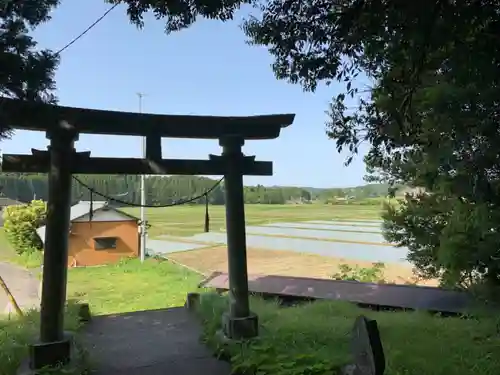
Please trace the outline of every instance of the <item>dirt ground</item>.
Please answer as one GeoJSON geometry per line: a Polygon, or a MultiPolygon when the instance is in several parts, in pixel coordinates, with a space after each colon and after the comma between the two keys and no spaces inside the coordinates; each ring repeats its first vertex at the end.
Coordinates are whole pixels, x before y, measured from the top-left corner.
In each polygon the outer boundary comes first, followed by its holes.
{"type": "MultiPolygon", "coordinates": [[[[338,271],[338,265],[345,264],[367,268],[371,267],[373,263],[347,259],[328,257],[311,254],[304,254],[296,252],[254,249],[247,249],[248,274],[259,274],[303,277],[322,278],[329,278],[338,271]]],[[[227,250],[225,246],[169,254],[169,259],[199,271],[207,275],[215,271],[227,272],[227,250]]],[[[420,285],[436,286],[437,282],[433,280],[423,281],[416,278],[411,268],[396,264],[385,264],[384,277],[388,282],[402,284],[409,282],[415,282],[420,285]]]]}
{"type": "MultiPolygon", "coordinates": [[[[40,284],[34,274],[18,266],[3,262],[0,262],[0,275],[21,309],[31,309],[40,305],[38,292],[40,284]]],[[[0,315],[4,313],[8,314],[14,310],[10,303],[9,299],[4,291],[0,287],[0,315]]]]}

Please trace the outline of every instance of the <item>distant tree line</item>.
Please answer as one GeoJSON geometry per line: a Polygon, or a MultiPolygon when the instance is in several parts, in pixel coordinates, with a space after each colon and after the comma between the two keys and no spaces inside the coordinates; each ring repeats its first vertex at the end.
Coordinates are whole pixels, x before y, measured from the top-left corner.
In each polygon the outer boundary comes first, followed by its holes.
{"type": "MultiPolygon", "coordinates": [[[[209,178],[194,176],[175,176],[171,177],[147,177],[146,182],[146,188],[147,204],[154,205],[168,204],[201,196],[215,185],[217,181],[209,178]]],[[[135,204],[140,204],[140,177],[133,175],[81,175],[77,178],[96,191],[110,197],[135,204]]],[[[47,177],[42,174],[1,173],[0,178],[1,195],[24,202],[34,199],[48,200],[48,184],[47,177]]],[[[245,187],[245,203],[282,204],[292,201],[311,201],[311,194],[306,190],[295,187],[266,187],[259,185],[245,187]]],[[[74,180],[72,187],[72,193],[73,203],[82,200],[90,200],[90,191],[74,180]]],[[[209,194],[209,204],[224,204],[224,184],[223,182],[209,194]]],[[[200,197],[191,203],[200,204],[205,202],[205,197],[200,197]]],[[[94,193],[93,200],[104,200],[94,193]]]]}
{"type": "MultiPolygon", "coordinates": [[[[361,200],[369,198],[386,197],[391,193],[389,184],[378,184],[375,183],[362,186],[340,188],[318,189],[310,188],[316,200],[320,200],[324,203],[331,203],[337,200],[351,199],[354,200],[361,200]]],[[[396,186],[394,193],[398,195],[404,191],[404,187],[396,186]]]]}
{"type": "MultiPolygon", "coordinates": [[[[244,187],[244,198],[246,204],[266,204],[309,203],[315,200],[325,204],[330,198],[351,195],[360,199],[375,196],[385,196],[387,192],[387,186],[373,184],[371,185],[341,189],[318,189],[302,187],[296,187],[276,186],[268,187],[260,185],[244,187]]],[[[170,204],[200,196],[192,204],[203,204],[206,200],[202,195],[213,187],[218,180],[196,176],[180,176],[158,177],[154,176],[146,178],[146,190],[147,204],[152,205],[170,204]]],[[[0,173],[0,189],[1,195],[24,202],[34,199],[48,200],[48,183],[46,175],[41,174],[0,173]]],[[[110,197],[135,204],[140,204],[140,177],[133,175],[79,175],[78,178],[96,191],[110,197]]],[[[72,195],[73,203],[82,200],[90,200],[90,191],[73,180],[72,189],[72,195]]],[[[224,204],[224,181],[209,194],[209,203],[216,205],[224,204]]],[[[93,200],[103,200],[105,199],[95,194],[93,200]]]]}

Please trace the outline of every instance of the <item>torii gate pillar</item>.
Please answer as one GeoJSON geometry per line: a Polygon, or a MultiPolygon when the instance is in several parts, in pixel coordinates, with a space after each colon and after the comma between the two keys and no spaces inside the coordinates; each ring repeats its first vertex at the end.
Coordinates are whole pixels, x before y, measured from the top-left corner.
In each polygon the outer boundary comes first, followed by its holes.
{"type": "Polygon", "coordinates": [[[229,311],[224,314],[222,320],[223,334],[230,339],[240,339],[258,336],[258,316],[250,312],[249,305],[246,242],[244,201],[243,178],[242,168],[245,158],[241,150],[244,143],[243,138],[229,137],[220,140],[220,144],[223,148],[222,158],[225,160],[226,172],[224,176],[225,188],[226,225],[228,257],[229,291],[229,311]]]}
{"type": "Polygon", "coordinates": [[[45,237],[41,302],[40,333],[40,341],[31,346],[30,369],[38,369],[58,363],[66,364],[70,360],[71,338],[64,335],[64,316],[66,297],[68,250],[68,238],[69,234],[72,178],[72,162],[75,153],[74,142],[78,139],[78,135],[74,128],[65,121],[61,121],[55,129],[47,132],[47,136],[50,140],[49,152],[50,156],[49,183],[46,232],[45,237]]]}

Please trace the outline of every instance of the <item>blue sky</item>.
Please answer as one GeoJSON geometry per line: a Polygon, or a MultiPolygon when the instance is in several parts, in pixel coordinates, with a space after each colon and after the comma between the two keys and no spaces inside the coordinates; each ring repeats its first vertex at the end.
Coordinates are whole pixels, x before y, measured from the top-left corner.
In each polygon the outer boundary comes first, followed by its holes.
{"type": "MultiPolygon", "coordinates": [[[[266,49],[245,44],[245,37],[239,26],[247,11],[240,11],[234,21],[227,23],[201,20],[189,29],[169,35],[163,33],[163,22],[150,17],[141,31],[129,23],[124,7],[119,6],[86,35],[63,53],[56,78],[60,105],[129,111],[138,111],[138,92],[144,92],[143,112],[169,114],[250,115],[279,113],[297,113],[293,126],[283,130],[281,136],[277,140],[247,142],[244,153],[256,155],[258,160],[274,161],[274,175],[270,177],[245,177],[245,184],[286,185],[324,187],[362,185],[365,167],[360,154],[348,168],[343,165],[346,155],[337,154],[334,141],[328,139],[325,133],[326,108],[331,97],[336,94],[338,86],[322,87],[314,93],[304,93],[300,86],[276,80],[270,67],[273,59],[266,49]]],[[[34,34],[41,47],[58,50],[92,23],[109,7],[103,0],[72,1],[64,0],[50,22],[38,28],[34,34]]],[[[77,150],[91,150],[94,156],[141,156],[140,138],[82,135],[77,145],[77,150]]],[[[221,153],[217,141],[184,140],[168,139],[163,141],[163,157],[203,159],[211,153],[221,153]]],[[[28,132],[17,132],[13,138],[0,144],[3,153],[29,153],[30,148],[44,148],[48,145],[44,133],[28,132]]]]}

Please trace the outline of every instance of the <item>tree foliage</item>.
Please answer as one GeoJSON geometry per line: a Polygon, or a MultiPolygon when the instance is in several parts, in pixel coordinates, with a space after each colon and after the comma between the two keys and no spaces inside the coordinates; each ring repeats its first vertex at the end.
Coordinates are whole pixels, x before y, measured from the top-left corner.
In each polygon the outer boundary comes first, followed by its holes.
{"type": "MultiPolygon", "coordinates": [[[[209,178],[194,176],[174,176],[170,177],[147,177],[146,182],[147,204],[154,205],[161,205],[170,204],[200,196],[200,198],[192,202],[192,204],[205,204],[205,199],[201,196],[213,187],[217,181],[209,178]]],[[[99,175],[83,175],[78,178],[96,191],[112,197],[134,204],[140,204],[140,177],[132,175],[111,175],[107,176],[99,175]]],[[[46,175],[36,174],[5,173],[0,175],[0,183],[1,193],[9,198],[27,202],[34,198],[48,200],[48,183],[46,175]]],[[[292,201],[308,201],[312,198],[318,197],[322,190],[318,190],[313,196],[306,188],[294,187],[266,187],[258,184],[257,186],[244,186],[244,197],[245,203],[254,204],[282,204],[292,201]]],[[[90,199],[89,190],[74,181],[72,188],[73,202],[90,199]]],[[[225,203],[224,192],[224,184],[222,183],[209,194],[209,203],[217,205],[225,203]]],[[[94,194],[93,200],[103,200],[103,198],[94,194]]]]}
{"type": "Polygon", "coordinates": [[[139,27],[144,27],[144,13],[152,12],[156,19],[161,19],[165,20],[165,31],[168,33],[186,28],[190,26],[200,17],[224,21],[232,19],[235,11],[242,5],[254,2],[254,0],[181,0],[171,1],[165,0],[161,1],[151,0],[106,0],[110,4],[125,3],[127,6],[127,13],[132,23],[139,27]]]}
{"type": "Polygon", "coordinates": [[[17,205],[7,207],[3,213],[4,227],[7,239],[14,249],[19,255],[42,249],[43,245],[39,237],[36,232],[36,229],[45,223],[46,215],[46,203],[40,200],[34,200],[29,204],[17,205]]]}
{"type": "MultiPolygon", "coordinates": [[[[54,93],[55,86],[54,77],[55,71],[59,61],[57,55],[48,50],[36,50],[37,43],[29,34],[30,30],[50,19],[49,12],[58,5],[59,0],[42,0],[38,1],[4,1],[0,6],[0,96],[25,100],[47,102],[52,103],[56,101],[54,93]]],[[[11,131],[7,124],[0,118],[0,138],[9,135],[11,131]]]]}
{"type": "Polygon", "coordinates": [[[429,277],[441,276],[445,283],[455,285],[485,280],[493,284],[500,284],[500,183],[499,132],[500,102],[500,3],[492,0],[427,0],[416,2],[401,0],[346,0],[342,1],[310,0],[298,2],[291,0],[271,0],[262,7],[262,17],[246,20],[245,30],[252,43],[266,45],[275,59],[273,69],[278,78],[301,84],[306,90],[313,90],[321,83],[337,82],[342,85],[340,94],[333,98],[329,109],[328,136],[336,140],[337,150],[348,149],[355,155],[361,142],[368,142],[372,145],[365,158],[371,179],[425,188],[426,193],[410,196],[398,207],[388,208],[386,215],[386,237],[410,248],[411,259],[423,275],[429,277]],[[360,76],[369,84],[368,90],[360,87],[360,76]]]}
{"type": "MultiPolygon", "coordinates": [[[[386,197],[387,185],[383,184],[369,184],[350,188],[337,188],[327,189],[304,187],[282,186],[266,186],[260,185],[244,187],[244,201],[248,204],[282,204],[292,202],[296,203],[313,201],[326,202],[331,198],[351,196],[359,201],[367,198],[386,197]]],[[[148,177],[146,181],[147,203],[153,205],[169,204],[180,200],[184,200],[201,195],[212,188],[217,181],[209,178],[194,176],[171,176],[169,177],[148,177]]],[[[48,183],[46,175],[39,174],[2,173],[0,177],[0,194],[26,203],[35,197],[44,200],[48,200],[48,183]]],[[[118,199],[135,204],[140,204],[140,176],[124,175],[83,175],[78,178],[99,192],[118,199]]],[[[73,202],[90,199],[90,195],[88,190],[75,182],[72,186],[72,192],[73,202]]],[[[224,192],[224,182],[209,194],[209,203],[216,205],[225,203],[224,192]]],[[[202,197],[193,202],[193,204],[204,204],[206,200],[202,197]]],[[[94,194],[93,200],[102,200],[103,198],[94,194]]]]}
{"type": "MultiPolygon", "coordinates": [[[[40,101],[52,103],[56,103],[54,74],[59,62],[58,55],[49,50],[36,50],[37,43],[27,32],[44,22],[50,20],[49,12],[59,4],[60,0],[21,1],[5,0],[0,3],[0,84],[1,96],[32,101],[40,101]]],[[[243,4],[250,3],[254,0],[216,0],[212,1],[200,0],[157,1],[150,0],[104,0],[108,3],[114,4],[123,3],[127,6],[127,13],[132,23],[139,27],[144,26],[144,14],[151,11],[157,19],[164,19],[166,23],[165,29],[167,33],[189,27],[200,17],[225,21],[231,19],[235,11],[243,4]]],[[[0,139],[11,135],[11,127],[0,117],[0,139]]]]}

